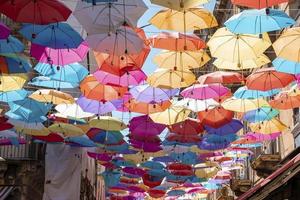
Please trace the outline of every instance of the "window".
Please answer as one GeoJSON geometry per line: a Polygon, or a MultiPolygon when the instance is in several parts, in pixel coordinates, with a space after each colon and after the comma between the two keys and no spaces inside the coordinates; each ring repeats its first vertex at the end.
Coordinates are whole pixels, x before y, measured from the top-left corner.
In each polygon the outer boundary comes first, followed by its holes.
{"type": "Polygon", "coordinates": [[[294,108],[293,111],[293,120],[295,126],[299,121],[299,108],[294,108]]]}

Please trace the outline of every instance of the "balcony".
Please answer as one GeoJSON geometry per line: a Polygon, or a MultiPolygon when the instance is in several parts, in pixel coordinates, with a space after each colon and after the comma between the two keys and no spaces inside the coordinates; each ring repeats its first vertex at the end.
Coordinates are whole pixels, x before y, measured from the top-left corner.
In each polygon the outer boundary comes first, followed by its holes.
{"type": "Polygon", "coordinates": [[[279,154],[262,154],[258,156],[251,164],[252,169],[256,171],[257,176],[262,177],[260,178],[265,178],[272,174],[278,167],[279,162],[280,164],[281,158],[279,154]]]}
{"type": "Polygon", "coordinates": [[[252,186],[252,182],[250,180],[246,179],[233,179],[230,185],[230,186],[232,190],[235,194],[237,196],[239,196],[248,191],[252,186]]]}

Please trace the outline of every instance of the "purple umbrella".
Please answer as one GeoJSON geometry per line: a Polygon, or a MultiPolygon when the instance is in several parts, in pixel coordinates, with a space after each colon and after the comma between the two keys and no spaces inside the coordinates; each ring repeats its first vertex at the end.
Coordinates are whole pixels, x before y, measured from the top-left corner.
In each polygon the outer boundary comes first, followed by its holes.
{"type": "Polygon", "coordinates": [[[0,39],[7,39],[11,32],[10,30],[5,24],[1,23],[0,24],[0,39]]]}
{"type": "Polygon", "coordinates": [[[141,135],[153,136],[158,135],[167,127],[165,125],[153,122],[153,121],[148,115],[145,115],[141,116],[135,117],[130,120],[129,126],[129,130],[132,134],[141,135]]]}
{"type": "Polygon", "coordinates": [[[165,89],[157,88],[150,86],[146,84],[147,85],[140,85],[133,88],[130,91],[134,99],[141,102],[150,103],[156,102],[157,103],[165,101],[170,100],[170,98],[178,94],[179,93],[179,89],[169,89],[171,90],[165,89]]]}
{"type": "Polygon", "coordinates": [[[141,177],[142,176],[146,173],[146,171],[140,168],[136,167],[126,167],[122,169],[123,172],[129,174],[133,175],[137,175],[141,177]]]}
{"type": "Polygon", "coordinates": [[[177,161],[173,158],[169,156],[162,156],[160,157],[156,157],[152,159],[154,161],[166,163],[174,162],[177,161]]]}
{"type": "Polygon", "coordinates": [[[82,95],[79,99],[78,97],[77,103],[82,109],[83,111],[92,113],[96,114],[101,115],[117,110],[117,108],[121,106],[123,102],[123,100],[102,101],[92,100],[87,98],[83,96],[82,95]]]}
{"type": "Polygon", "coordinates": [[[101,161],[107,161],[107,162],[111,160],[112,158],[112,156],[108,154],[103,153],[87,152],[88,156],[94,159],[101,161]]]}
{"type": "Polygon", "coordinates": [[[218,128],[215,128],[205,125],[205,130],[210,134],[224,135],[233,134],[231,133],[236,133],[241,129],[243,128],[243,124],[238,120],[234,119],[232,121],[227,124],[224,125],[218,128]]]}
{"type": "Polygon", "coordinates": [[[130,142],[132,146],[133,147],[138,149],[142,149],[145,152],[157,152],[163,149],[161,147],[160,144],[161,143],[153,143],[140,141],[134,140],[130,140],[130,142]]]}

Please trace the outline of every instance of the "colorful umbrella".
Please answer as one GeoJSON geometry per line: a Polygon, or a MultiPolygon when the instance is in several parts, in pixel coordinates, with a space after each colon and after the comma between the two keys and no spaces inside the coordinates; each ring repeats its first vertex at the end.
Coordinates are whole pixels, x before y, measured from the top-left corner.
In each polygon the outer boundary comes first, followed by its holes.
{"type": "Polygon", "coordinates": [[[123,123],[123,122],[116,118],[108,116],[100,116],[97,118],[93,119],[89,121],[89,124],[91,128],[97,128],[109,131],[119,131],[127,128],[126,124],[123,123]]]}
{"type": "Polygon", "coordinates": [[[166,126],[165,125],[153,122],[153,121],[148,115],[144,115],[142,116],[134,117],[130,120],[129,125],[129,131],[134,135],[143,135],[147,136],[158,135],[164,130],[166,126]]]}
{"type": "Polygon", "coordinates": [[[0,39],[7,39],[9,36],[11,32],[11,31],[5,24],[1,23],[0,24],[0,39]]]}
{"type": "Polygon", "coordinates": [[[220,105],[218,102],[213,99],[209,99],[201,100],[189,98],[185,98],[179,101],[174,103],[174,105],[183,107],[190,110],[194,112],[198,112],[210,109],[214,109],[213,108],[220,105]]]}
{"type": "Polygon", "coordinates": [[[242,99],[253,99],[266,97],[270,97],[275,95],[281,91],[279,89],[267,90],[268,91],[252,90],[248,89],[245,85],[244,87],[240,87],[233,95],[234,95],[234,97],[242,99]]]}
{"type": "Polygon", "coordinates": [[[0,71],[2,73],[14,74],[21,73],[26,73],[31,70],[31,65],[27,60],[20,57],[16,55],[12,54],[3,54],[3,56],[0,56],[0,66],[1,64],[0,71]]]}
{"type": "Polygon", "coordinates": [[[165,101],[158,103],[149,103],[139,102],[133,99],[129,101],[123,105],[131,112],[133,112],[145,114],[150,114],[160,112],[162,112],[169,108],[171,106],[171,102],[169,101],[165,101]]]}
{"type": "Polygon", "coordinates": [[[218,98],[228,93],[229,91],[229,89],[220,84],[214,84],[204,85],[196,84],[194,85],[189,87],[185,89],[180,93],[183,97],[187,98],[198,99],[202,100],[200,99],[218,98]]]}
{"type": "MultiPolygon", "coordinates": [[[[51,78],[43,76],[39,76],[34,78],[27,84],[32,85],[38,87],[42,87],[55,89],[57,90],[64,89],[75,88],[79,86],[79,83],[72,82],[68,82],[56,80],[54,80],[51,78]]],[[[71,78],[75,78],[73,77],[68,77],[71,78]]]]}
{"type": "Polygon", "coordinates": [[[55,111],[56,109],[59,113],[60,114],[67,117],[74,118],[78,119],[83,118],[93,117],[95,115],[92,113],[86,112],[82,110],[82,108],[78,105],[74,103],[72,104],[60,104],[55,107],[55,111]]]}
{"type": "Polygon", "coordinates": [[[252,131],[256,133],[269,134],[275,133],[277,132],[281,132],[285,130],[287,128],[286,125],[279,120],[275,118],[272,119],[267,121],[263,121],[258,123],[250,123],[249,126],[252,131]]]}
{"type": "Polygon", "coordinates": [[[242,129],[243,128],[243,124],[238,120],[234,119],[232,119],[232,121],[227,124],[224,125],[218,128],[214,128],[209,126],[205,126],[205,130],[210,134],[214,134],[223,136],[224,135],[235,133],[236,133],[242,129]]]}
{"type": "Polygon", "coordinates": [[[4,92],[0,92],[0,101],[8,103],[9,102],[22,100],[26,98],[27,97],[29,92],[28,91],[24,89],[19,89],[21,90],[16,90],[4,92]]]}
{"type": "Polygon", "coordinates": [[[267,121],[272,119],[276,117],[279,113],[279,111],[270,107],[262,107],[255,110],[249,111],[243,114],[243,120],[254,123],[258,122],[267,121]]]}
{"type": "Polygon", "coordinates": [[[198,117],[202,123],[204,125],[208,125],[214,128],[218,128],[230,122],[232,119],[234,115],[234,114],[232,111],[226,110],[222,107],[219,106],[213,109],[202,111],[198,113],[198,117]]]}
{"type": "Polygon", "coordinates": [[[242,83],[244,80],[243,76],[240,74],[236,72],[218,71],[210,73],[203,75],[202,75],[198,78],[198,82],[201,84],[212,84],[214,83],[227,84],[242,83]]]}
{"type": "Polygon", "coordinates": [[[59,104],[71,104],[75,102],[74,98],[69,94],[62,92],[54,90],[41,89],[34,92],[30,95],[29,94],[29,98],[33,99],[40,102],[48,103],[56,105],[59,104]]]}
{"type": "Polygon", "coordinates": [[[272,63],[274,67],[276,70],[277,71],[285,73],[293,74],[295,75],[300,73],[300,63],[292,61],[286,60],[282,58],[277,57],[277,58],[272,61],[272,63]]]}
{"type": "Polygon", "coordinates": [[[99,143],[107,145],[119,144],[122,140],[123,142],[123,136],[120,132],[116,131],[106,131],[96,128],[91,128],[86,134],[91,140],[97,143],[99,143]]]}
{"type": "Polygon", "coordinates": [[[203,131],[204,130],[202,124],[198,120],[191,118],[187,118],[187,119],[181,122],[176,123],[171,125],[172,126],[168,126],[169,131],[173,133],[175,133],[181,135],[197,135],[203,131]]]}
{"type": "Polygon", "coordinates": [[[233,4],[239,5],[241,6],[245,6],[247,7],[260,9],[263,8],[271,7],[278,4],[288,2],[288,0],[257,0],[231,0],[233,4]]]}
{"type": "Polygon", "coordinates": [[[0,39],[0,52],[1,54],[14,53],[19,53],[24,51],[24,44],[16,38],[12,36],[10,36],[6,39],[0,39]]]}
{"type": "Polygon", "coordinates": [[[274,100],[269,101],[270,106],[276,109],[284,110],[296,108],[300,107],[300,95],[294,96],[290,96],[287,92],[283,92],[276,96],[274,100]]]}
{"type": "Polygon", "coordinates": [[[49,135],[45,136],[34,136],[33,139],[35,139],[47,142],[48,143],[60,143],[64,142],[64,138],[58,134],[56,133],[50,133],[49,135]]]}
{"type": "Polygon", "coordinates": [[[189,8],[196,7],[201,4],[204,4],[209,2],[209,0],[178,0],[174,1],[170,0],[151,0],[151,3],[155,4],[172,9],[180,11],[182,11],[189,8]]]}
{"type": "Polygon", "coordinates": [[[80,136],[85,134],[84,130],[74,125],[65,123],[55,123],[48,127],[49,131],[56,133],[60,133],[65,137],[71,137],[80,136]]]}
{"type": "Polygon", "coordinates": [[[259,99],[238,99],[234,97],[227,99],[221,104],[223,108],[236,112],[246,112],[257,109],[264,106],[266,107],[269,106],[268,102],[261,98],[259,99]]]}

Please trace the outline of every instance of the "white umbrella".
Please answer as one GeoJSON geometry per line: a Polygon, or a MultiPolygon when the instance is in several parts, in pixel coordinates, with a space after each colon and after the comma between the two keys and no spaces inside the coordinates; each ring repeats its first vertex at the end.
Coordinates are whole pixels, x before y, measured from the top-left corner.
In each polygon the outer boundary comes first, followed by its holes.
{"type": "Polygon", "coordinates": [[[176,106],[181,106],[194,112],[198,112],[203,111],[207,109],[212,109],[217,106],[219,106],[219,103],[213,99],[200,100],[188,98],[185,98],[173,104],[176,106]]]}
{"type": "Polygon", "coordinates": [[[95,115],[92,113],[84,112],[79,105],[75,104],[60,104],[55,107],[55,108],[58,112],[61,115],[66,117],[67,119],[68,117],[75,118],[85,118],[92,117],[95,115]]]}

